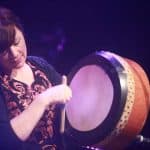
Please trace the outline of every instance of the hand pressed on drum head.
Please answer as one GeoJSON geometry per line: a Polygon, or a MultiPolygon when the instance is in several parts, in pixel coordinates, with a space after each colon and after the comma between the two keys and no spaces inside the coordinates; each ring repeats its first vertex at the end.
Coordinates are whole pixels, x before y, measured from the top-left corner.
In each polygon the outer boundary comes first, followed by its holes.
{"type": "Polygon", "coordinates": [[[62,78],[62,84],[57,85],[50,88],[49,88],[45,91],[39,95],[40,99],[43,101],[46,106],[50,105],[51,104],[57,103],[61,103],[63,104],[70,100],[71,96],[72,98],[72,93],[71,89],[67,84],[67,77],[63,75],[62,78]]]}

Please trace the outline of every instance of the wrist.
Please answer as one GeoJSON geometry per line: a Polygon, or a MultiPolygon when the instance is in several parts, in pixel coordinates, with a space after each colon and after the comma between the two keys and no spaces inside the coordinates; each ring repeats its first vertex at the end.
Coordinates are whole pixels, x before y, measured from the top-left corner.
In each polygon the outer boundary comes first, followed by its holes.
{"type": "Polygon", "coordinates": [[[40,94],[36,96],[34,101],[36,102],[38,106],[43,108],[46,109],[48,105],[45,99],[44,100],[44,95],[42,94],[40,94]]]}

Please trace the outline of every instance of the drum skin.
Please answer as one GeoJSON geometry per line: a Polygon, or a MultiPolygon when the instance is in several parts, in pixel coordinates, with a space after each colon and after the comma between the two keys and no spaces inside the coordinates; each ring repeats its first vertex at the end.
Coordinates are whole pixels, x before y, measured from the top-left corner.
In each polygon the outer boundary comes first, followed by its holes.
{"type": "Polygon", "coordinates": [[[129,144],[131,140],[135,138],[137,134],[141,131],[144,125],[148,115],[150,107],[150,89],[148,77],[143,69],[140,65],[133,61],[110,52],[104,51],[99,51],[101,52],[96,52],[82,59],[72,70],[68,76],[68,80],[73,92],[73,97],[70,102],[66,106],[66,120],[65,133],[77,144],[81,146],[90,146],[112,150],[120,150],[125,148],[129,144]]]}

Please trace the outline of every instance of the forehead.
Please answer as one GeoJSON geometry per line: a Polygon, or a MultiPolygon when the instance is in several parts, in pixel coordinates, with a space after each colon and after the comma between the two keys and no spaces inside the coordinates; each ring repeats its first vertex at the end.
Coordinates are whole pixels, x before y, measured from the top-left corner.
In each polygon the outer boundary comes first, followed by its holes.
{"type": "Polygon", "coordinates": [[[7,49],[14,43],[19,40],[24,41],[24,37],[22,31],[18,28],[15,26],[5,26],[7,27],[0,28],[0,53],[2,53],[7,49]]]}
{"type": "Polygon", "coordinates": [[[15,31],[16,33],[14,26],[12,25],[8,25],[10,26],[0,26],[0,52],[2,52],[11,45],[13,44],[15,37],[15,31]]]}

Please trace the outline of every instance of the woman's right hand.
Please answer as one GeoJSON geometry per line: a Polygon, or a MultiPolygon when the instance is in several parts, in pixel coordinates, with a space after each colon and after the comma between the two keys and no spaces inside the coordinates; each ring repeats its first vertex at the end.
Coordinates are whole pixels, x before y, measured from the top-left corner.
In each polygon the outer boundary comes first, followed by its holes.
{"type": "Polygon", "coordinates": [[[57,85],[47,89],[47,90],[38,95],[38,99],[39,97],[40,99],[45,106],[47,106],[51,104],[60,103],[64,104],[68,101],[69,101],[72,96],[72,92],[70,87],[67,84],[67,78],[66,76],[62,76],[62,84],[57,85]]]}

